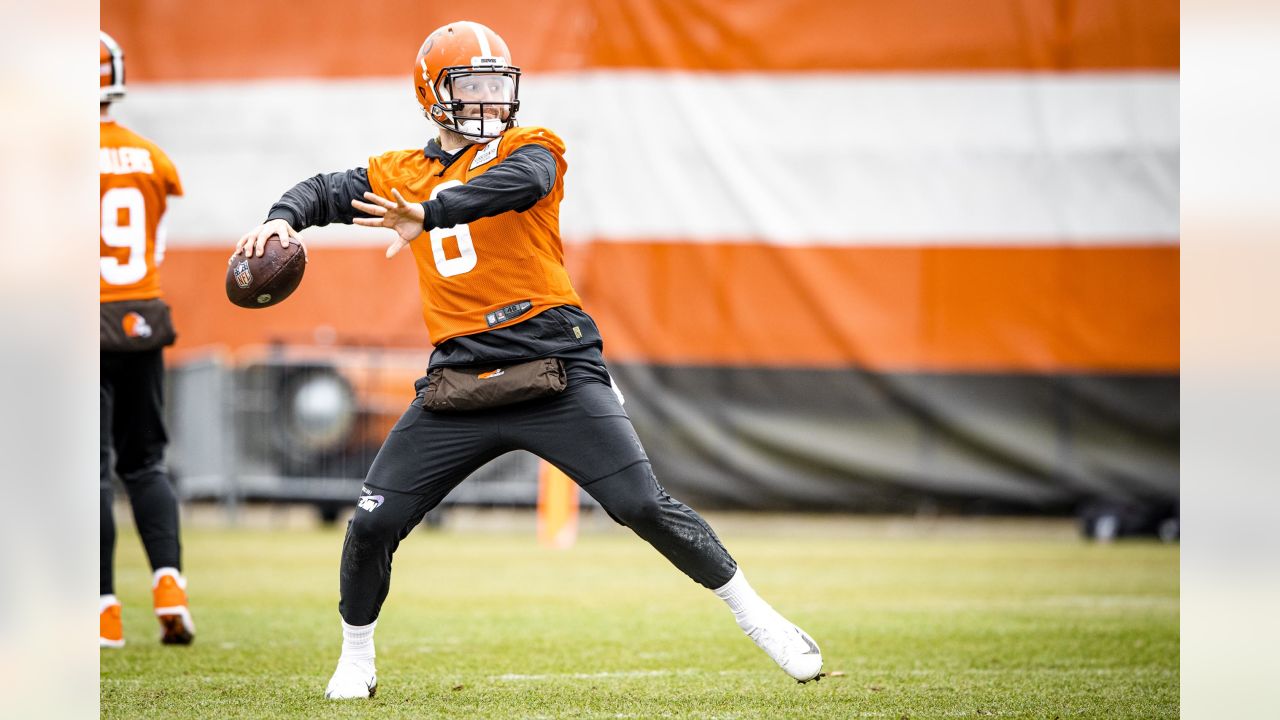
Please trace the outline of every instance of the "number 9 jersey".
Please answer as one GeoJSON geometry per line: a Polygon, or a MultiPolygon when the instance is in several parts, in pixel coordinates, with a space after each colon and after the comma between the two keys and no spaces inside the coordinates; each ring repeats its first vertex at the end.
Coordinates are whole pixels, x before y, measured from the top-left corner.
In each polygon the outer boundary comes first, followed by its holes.
{"type": "Polygon", "coordinates": [[[443,190],[464,185],[509,157],[514,151],[531,144],[545,148],[555,160],[556,174],[550,192],[532,205],[449,227],[432,229],[409,244],[416,260],[424,317],[432,343],[438,346],[450,338],[477,333],[528,319],[552,307],[564,305],[582,306],[565,267],[559,229],[559,206],[563,197],[564,145],[556,135],[543,127],[516,127],[487,144],[472,144],[447,164],[419,149],[390,152],[370,159],[367,177],[374,193],[389,199],[395,187],[409,203],[436,200],[443,190]]]}
{"type": "Polygon", "coordinates": [[[153,299],[161,296],[158,268],[163,259],[165,244],[165,217],[168,195],[182,196],[183,191],[176,169],[162,150],[152,142],[112,121],[103,120],[100,125],[100,303],[153,299]]]}

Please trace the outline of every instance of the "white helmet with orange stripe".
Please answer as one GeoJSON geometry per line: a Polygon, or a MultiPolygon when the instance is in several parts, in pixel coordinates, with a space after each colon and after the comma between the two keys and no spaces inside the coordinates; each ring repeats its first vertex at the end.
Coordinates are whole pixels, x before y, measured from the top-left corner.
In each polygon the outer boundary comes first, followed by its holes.
{"type": "Polygon", "coordinates": [[[510,54],[505,41],[491,29],[476,22],[460,21],[445,25],[428,35],[415,59],[414,78],[416,97],[430,119],[442,128],[455,132],[473,142],[484,142],[497,137],[514,124],[519,105],[518,92],[520,69],[511,64],[510,54]]]}
{"type": "Polygon", "coordinates": [[[124,53],[120,46],[108,34],[100,31],[100,103],[109,103],[123,98],[126,93],[124,82],[124,53]]]}

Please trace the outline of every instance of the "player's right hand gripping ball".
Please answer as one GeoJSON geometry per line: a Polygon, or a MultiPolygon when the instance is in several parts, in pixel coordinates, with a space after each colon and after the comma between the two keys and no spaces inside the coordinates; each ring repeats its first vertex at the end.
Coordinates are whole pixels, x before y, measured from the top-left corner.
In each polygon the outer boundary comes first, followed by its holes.
{"type": "Polygon", "coordinates": [[[228,299],[235,305],[246,308],[265,308],[282,302],[298,287],[302,279],[306,264],[303,249],[300,243],[292,241],[287,248],[281,245],[279,236],[274,235],[267,239],[263,256],[246,257],[242,254],[235,255],[228,267],[225,284],[228,299]]]}

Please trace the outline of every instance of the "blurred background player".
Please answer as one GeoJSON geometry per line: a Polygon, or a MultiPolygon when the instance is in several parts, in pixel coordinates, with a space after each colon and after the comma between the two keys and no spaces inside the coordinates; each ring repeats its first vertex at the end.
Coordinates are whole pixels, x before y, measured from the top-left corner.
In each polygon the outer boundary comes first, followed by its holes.
{"type": "Polygon", "coordinates": [[[370,698],[376,689],[374,627],[389,586],[392,556],[400,541],[461,481],[486,462],[510,450],[527,449],[566,471],[616,520],[646,540],[689,577],[713,591],[729,605],[739,626],[789,675],[803,683],[818,676],[823,662],[814,640],[759,598],[705,520],[661,488],[605,367],[599,330],[581,306],[563,263],[558,217],[566,167],[562,140],[546,128],[516,128],[519,73],[502,38],[478,22],[455,22],[434,31],[423,44],[414,63],[415,93],[440,134],[424,148],[390,152],[370,159],[369,167],[314,176],[291,189],[271,208],[268,221],[241,237],[235,252],[261,255],[267,239],[277,234],[286,245],[299,229],[338,222],[396,229],[387,257],[409,246],[416,260],[426,323],[435,348],[429,368],[506,368],[538,358],[560,358],[568,383],[560,394],[472,412],[445,413],[426,410],[419,395],[385,441],[368,474],[344,544],[340,572],[344,649],[325,693],[331,699],[370,698]]]}
{"type": "Polygon", "coordinates": [[[164,462],[167,436],[163,420],[163,348],[176,338],[167,304],[161,298],[158,270],[164,255],[164,219],[168,196],[183,194],[175,166],[158,146],[109,119],[110,104],[124,97],[124,54],[109,35],[100,33],[100,326],[101,330],[100,375],[100,647],[124,646],[120,604],[114,593],[113,565],[116,535],[112,507],[111,461],[114,450],[115,470],[128,492],[135,521],[152,569],[153,601],[165,644],[191,644],[195,628],[187,603],[185,578],[181,574],[178,505],[164,462]]]}

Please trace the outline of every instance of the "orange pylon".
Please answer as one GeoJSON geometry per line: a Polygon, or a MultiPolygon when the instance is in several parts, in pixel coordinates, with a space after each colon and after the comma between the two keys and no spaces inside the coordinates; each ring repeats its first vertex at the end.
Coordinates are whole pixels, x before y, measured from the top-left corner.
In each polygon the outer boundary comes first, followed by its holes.
{"type": "Polygon", "coordinates": [[[579,503],[578,496],[579,489],[575,482],[562,471],[550,463],[542,461],[539,476],[539,486],[537,512],[537,531],[539,545],[563,550],[572,547],[576,541],[578,526],[579,503]]]}

